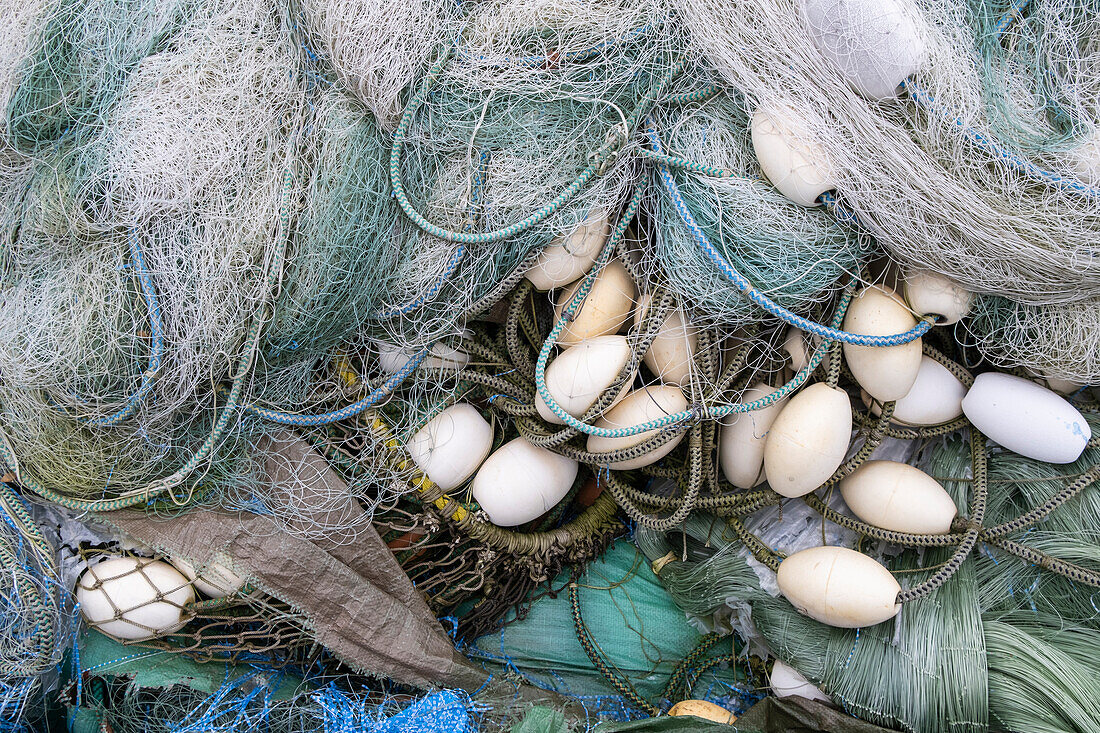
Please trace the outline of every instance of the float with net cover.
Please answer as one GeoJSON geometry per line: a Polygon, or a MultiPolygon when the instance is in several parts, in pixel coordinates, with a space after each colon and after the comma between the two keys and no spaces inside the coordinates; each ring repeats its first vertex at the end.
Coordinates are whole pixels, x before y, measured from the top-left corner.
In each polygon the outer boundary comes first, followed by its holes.
{"type": "Polygon", "coordinates": [[[0,0],[0,731],[493,732],[1100,732],[1095,651],[1100,640],[1100,401],[1100,7],[1089,0],[598,0],[582,4],[550,0],[0,0]]]}

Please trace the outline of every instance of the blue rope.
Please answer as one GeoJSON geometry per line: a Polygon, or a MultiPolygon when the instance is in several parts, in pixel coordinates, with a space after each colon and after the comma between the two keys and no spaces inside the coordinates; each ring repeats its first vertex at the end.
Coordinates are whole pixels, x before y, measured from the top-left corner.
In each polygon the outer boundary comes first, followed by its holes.
{"type": "Polygon", "coordinates": [[[147,368],[143,374],[140,386],[127,400],[124,406],[112,415],[106,417],[80,420],[88,425],[108,427],[117,425],[132,416],[153,388],[156,375],[162,364],[164,348],[162,313],[151,276],[147,269],[136,231],[132,227],[129,232],[130,257],[142,290],[148,313],[152,342],[152,347],[147,368]]]}
{"type": "Polygon", "coordinates": [[[1010,168],[1042,182],[1048,183],[1056,188],[1077,193],[1092,199],[1100,200],[1100,190],[1089,186],[1077,179],[1046,170],[1012,152],[996,141],[967,125],[962,119],[939,105],[930,93],[911,79],[905,79],[900,85],[908,92],[911,99],[919,106],[937,115],[960,130],[975,145],[995,158],[1007,164],[1010,168]]]}
{"type": "Polygon", "coordinates": [[[280,424],[302,427],[308,427],[326,425],[353,417],[367,409],[376,405],[406,379],[427,357],[429,349],[425,348],[412,358],[396,373],[389,378],[369,395],[354,403],[334,411],[322,414],[308,415],[276,411],[261,407],[251,403],[243,405],[242,410],[247,414],[280,424]]]}
{"type": "MultiPolygon", "coordinates": [[[[744,276],[737,272],[724,256],[716,249],[698,225],[681,195],[677,185],[667,165],[659,162],[658,167],[661,180],[672,201],[681,220],[691,233],[696,242],[720,272],[753,302],[771,314],[796,327],[827,339],[860,346],[887,347],[905,344],[920,338],[932,327],[933,321],[923,320],[907,332],[885,336],[876,336],[850,333],[831,326],[820,324],[798,315],[771,300],[768,296],[755,288],[744,276]]],[[[647,133],[654,152],[661,154],[661,143],[652,120],[647,119],[647,133]]]]}

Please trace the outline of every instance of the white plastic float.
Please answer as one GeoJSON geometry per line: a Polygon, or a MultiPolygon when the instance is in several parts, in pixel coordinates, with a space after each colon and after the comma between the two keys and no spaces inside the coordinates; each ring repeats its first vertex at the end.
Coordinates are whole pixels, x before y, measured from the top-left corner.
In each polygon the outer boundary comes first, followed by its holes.
{"type": "MultiPolygon", "coordinates": [[[[627,395],[622,401],[596,421],[595,426],[602,428],[620,428],[643,424],[670,414],[678,413],[687,409],[688,402],[680,388],[669,385],[658,385],[638,389],[627,395]]],[[[607,452],[632,447],[642,443],[658,434],[660,430],[651,430],[636,435],[619,438],[609,438],[592,435],[588,437],[587,448],[589,452],[607,452]]],[[[685,433],[681,431],[678,436],[662,446],[634,459],[613,462],[607,465],[616,470],[632,470],[655,463],[674,449],[682,439],[685,433]]]]}
{"type": "Polygon", "coordinates": [[[856,90],[869,99],[879,100],[894,97],[901,82],[920,68],[924,44],[914,20],[896,0],[805,0],[804,7],[812,39],[822,55],[836,66],[840,73],[856,90]]]}
{"type": "Polygon", "coordinates": [[[76,587],[76,598],[87,622],[106,634],[125,640],[135,640],[171,633],[182,627],[185,621],[183,606],[195,600],[194,588],[185,576],[166,562],[134,557],[114,557],[95,564],[82,574],[76,587]]]}
{"type": "MultiPolygon", "coordinates": [[[[698,346],[698,329],[688,322],[682,309],[677,307],[668,314],[643,359],[647,367],[664,383],[685,387],[690,383],[693,360],[698,346]]],[[[634,324],[638,327],[644,318],[652,300],[652,295],[647,293],[640,298],[634,313],[634,324]]]]}
{"type": "MultiPolygon", "coordinates": [[[[719,444],[719,461],[726,479],[733,485],[740,488],[751,488],[765,480],[764,463],[764,453],[767,435],[786,402],[784,398],[763,409],[744,413],[734,413],[723,419],[719,444]]],[[[772,394],[777,389],[760,382],[746,390],[740,400],[745,403],[752,402],[772,394]]]]}
{"type": "MultiPolygon", "coordinates": [[[[905,344],[885,347],[843,344],[843,352],[848,366],[856,380],[872,397],[883,402],[898,400],[906,395],[914,385],[921,365],[922,351],[921,338],[905,344]]],[[[873,336],[887,336],[906,332],[918,325],[916,319],[893,292],[877,286],[865,287],[851,302],[843,322],[844,330],[854,334],[873,336]]]]}
{"type": "Polygon", "coordinates": [[[611,225],[608,213],[602,209],[596,209],[569,235],[556,239],[543,249],[535,263],[524,275],[540,291],[548,291],[574,282],[591,268],[610,234],[611,225]]]}
{"type": "Polygon", "coordinates": [[[777,580],[780,591],[800,613],[828,625],[841,628],[857,628],[875,625],[895,616],[902,607],[895,602],[901,587],[885,567],[862,553],[844,547],[825,546],[811,548],[792,554],[780,563],[777,580]]]}
{"type": "Polygon", "coordinates": [[[1080,412],[1058,394],[1024,378],[996,372],[988,372],[979,375],[961,403],[963,411],[975,428],[1000,445],[1025,457],[1056,464],[1070,463],[1079,458],[1091,437],[1091,428],[1080,412]]]}
{"type": "MultiPolygon", "coordinates": [[[[617,260],[612,260],[595,277],[587,296],[576,313],[572,322],[567,322],[558,336],[558,343],[564,346],[572,345],[584,340],[601,336],[615,334],[627,322],[634,304],[635,292],[634,283],[623,264],[617,260]]],[[[555,303],[555,318],[560,319],[565,306],[570,302],[583,281],[582,279],[565,289],[555,303]]]]}
{"type": "Polygon", "coordinates": [[[755,110],[751,122],[751,139],[758,162],[765,176],[780,193],[792,201],[804,206],[817,206],[819,195],[836,188],[836,176],[833,163],[827,152],[813,137],[808,124],[793,108],[785,104],[767,104],[755,110]]]}
{"type": "MultiPolygon", "coordinates": [[[[962,402],[967,390],[966,386],[946,367],[934,359],[923,355],[914,385],[905,396],[896,401],[892,421],[900,424],[912,426],[928,426],[941,424],[955,419],[962,415],[962,402]]],[[[871,401],[870,396],[864,390],[863,401],[876,416],[880,414],[879,406],[871,401]]]]}
{"type": "Polygon", "coordinates": [[[952,325],[968,315],[973,303],[973,294],[946,278],[936,273],[915,270],[907,273],[904,278],[904,294],[907,302],[913,311],[921,315],[932,315],[939,316],[936,325],[952,325]]]}
{"type": "Polygon", "coordinates": [[[816,383],[806,388],[791,398],[772,423],[764,448],[764,470],[771,488],[781,495],[791,498],[802,496],[816,489],[830,477],[843,460],[850,442],[852,423],[851,403],[846,393],[823,383],[816,383]]]}
{"type": "Polygon", "coordinates": [[[569,491],[576,477],[579,467],[578,462],[531,444],[520,436],[495,451],[484,462],[474,478],[471,488],[472,495],[494,524],[504,527],[516,526],[535,519],[553,508],[569,491]]]}
{"type": "MultiPolygon", "coordinates": [[[[438,341],[430,347],[428,354],[422,362],[420,366],[424,368],[440,368],[458,371],[465,367],[470,362],[470,356],[466,352],[438,341]]],[[[377,344],[379,365],[386,374],[391,375],[398,373],[417,355],[418,351],[379,341],[377,344]]],[[[462,329],[463,336],[472,337],[472,332],[467,329],[462,329]]]]}
{"type": "MultiPolygon", "coordinates": [[[[626,338],[617,334],[588,339],[566,349],[549,364],[545,371],[545,385],[557,404],[575,418],[580,418],[595,402],[601,393],[607,389],[630,360],[631,350],[626,338]]],[[[554,424],[564,424],[563,420],[551,411],[537,390],[535,394],[537,411],[544,420],[554,424]]],[[[633,379],[632,375],[624,383],[616,402],[624,397],[632,385],[633,379]]]]}
{"type": "Polygon", "coordinates": [[[411,437],[406,445],[406,449],[413,461],[427,477],[444,491],[449,491],[458,487],[474,474],[491,451],[493,440],[493,431],[491,426],[476,408],[468,404],[458,404],[444,410],[433,418],[411,437]]]}
{"type": "Polygon", "coordinates": [[[947,534],[957,513],[957,507],[952,499],[938,482],[926,473],[905,463],[883,460],[872,460],[865,463],[840,482],[840,489],[845,502],[855,515],[868,524],[891,531],[919,534],[947,534]]]}

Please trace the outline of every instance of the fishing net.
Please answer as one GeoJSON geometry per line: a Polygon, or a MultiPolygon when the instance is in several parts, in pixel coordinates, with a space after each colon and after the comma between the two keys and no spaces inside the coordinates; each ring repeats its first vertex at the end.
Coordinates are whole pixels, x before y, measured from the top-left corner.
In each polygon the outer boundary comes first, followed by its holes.
{"type": "Polygon", "coordinates": [[[969,341],[991,362],[1004,368],[1025,368],[1034,373],[1082,384],[1095,383],[1100,377],[1100,326],[1097,320],[1097,301],[1090,299],[1064,305],[1032,306],[993,296],[984,296],[977,299],[964,327],[969,341]]]}
{"type": "MultiPolygon", "coordinates": [[[[1046,169],[1047,160],[1024,160],[1001,145],[975,140],[988,132],[983,113],[983,81],[966,5],[948,2],[900,3],[901,24],[912,24],[917,42],[923,46],[918,71],[906,83],[907,96],[872,103],[860,96],[815,45],[813,26],[795,3],[765,1],[738,3],[734,8],[709,0],[690,0],[676,5],[693,42],[724,82],[741,92],[752,107],[793,109],[829,166],[840,196],[878,243],[903,263],[940,272],[975,291],[998,294],[1035,305],[1066,302],[1094,296],[1096,279],[1085,243],[1095,238],[1098,198],[1073,186],[1053,183],[1031,169],[1046,169]]],[[[850,50],[836,52],[854,64],[883,51],[886,36],[878,35],[873,14],[863,15],[859,4],[836,22],[854,37],[850,50]]],[[[1050,167],[1058,175],[1065,170],[1064,164],[1050,167]]]]}
{"type": "MultiPolygon", "coordinates": [[[[736,93],[720,93],[692,107],[662,111],[646,133],[652,149],[690,161],[703,170],[652,171],[654,247],[642,250],[653,262],[643,261],[643,268],[653,268],[653,279],[671,290],[680,301],[710,321],[730,330],[767,322],[768,314],[731,286],[699,244],[690,224],[682,218],[680,207],[686,206],[698,227],[726,261],[770,299],[799,314],[821,317],[820,305],[838,292],[843,278],[858,279],[870,242],[838,222],[830,212],[792,204],[763,180],[749,138],[751,110],[736,93]]],[[[699,89],[698,82],[686,86],[689,92],[699,89]]]]}

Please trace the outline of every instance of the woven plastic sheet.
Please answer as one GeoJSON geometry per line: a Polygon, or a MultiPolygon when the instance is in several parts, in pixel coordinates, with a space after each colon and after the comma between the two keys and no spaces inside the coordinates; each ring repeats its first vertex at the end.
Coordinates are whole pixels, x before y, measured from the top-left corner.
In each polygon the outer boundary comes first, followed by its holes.
{"type": "MultiPolygon", "coordinates": [[[[618,670],[645,698],[657,698],[680,660],[702,639],[654,576],[644,556],[627,540],[619,540],[599,559],[590,563],[577,581],[580,612],[594,642],[613,669],[618,670]]],[[[592,664],[577,638],[568,593],[563,590],[554,596],[547,595],[533,602],[525,617],[475,641],[471,652],[513,667],[540,686],[563,694],[583,697],[618,694],[592,664]]],[[[716,677],[706,675],[697,688],[699,694],[706,692],[716,677]]],[[[570,581],[568,572],[553,580],[552,587],[561,589],[570,581]]],[[[734,682],[734,672],[726,669],[717,677],[728,684],[734,682]]],[[[708,691],[722,696],[724,684],[708,691]]]]}
{"type": "Polygon", "coordinates": [[[309,507],[311,495],[325,498],[324,510],[311,515],[303,511],[300,520],[324,528],[337,515],[344,530],[333,539],[311,532],[308,539],[287,529],[270,517],[253,514],[198,510],[168,519],[152,517],[136,510],[99,515],[118,530],[165,554],[182,557],[198,566],[211,562],[218,551],[231,558],[234,567],[255,586],[305,614],[316,640],[354,669],[423,688],[439,686],[475,689],[486,679],[457,652],[448,636],[368,521],[348,522],[360,508],[350,496],[341,506],[334,506],[330,497],[340,494],[344,483],[308,445],[288,433],[279,436],[265,452],[278,458],[267,461],[266,478],[274,486],[295,492],[285,498],[299,509],[309,507]],[[356,526],[352,537],[345,527],[356,526]]]}

